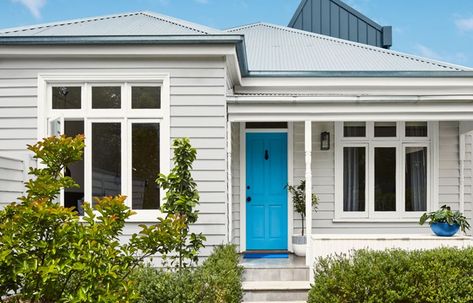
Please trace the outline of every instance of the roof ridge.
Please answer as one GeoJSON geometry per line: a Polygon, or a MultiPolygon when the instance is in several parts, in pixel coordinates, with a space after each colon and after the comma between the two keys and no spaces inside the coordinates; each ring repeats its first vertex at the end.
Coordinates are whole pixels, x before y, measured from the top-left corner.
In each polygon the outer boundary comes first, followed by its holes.
{"type": "Polygon", "coordinates": [[[347,40],[301,30],[279,25],[263,22],[252,24],[238,28],[239,30],[244,29],[250,28],[258,26],[263,26],[279,30],[316,38],[342,44],[349,45],[356,47],[362,48],[367,50],[386,54],[388,55],[401,57],[412,61],[416,61],[448,69],[461,71],[468,70],[473,70],[473,69],[468,67],[449,63],[433,59],[427,58],[386,49],[368,45],[347,40]]]}
{"type": "Polygon", "coordinates": [[[16,27],[12,28],[0,29],[0,34],[8,34],[18,32],[25,32],[27,31],[44,29],[61,26],[66,26],[75,24],[79,24],[91,22],[95,22],[103,20],[107,20],[117,18],[122,18],[132,16],[136,16],[140,15],[155,19],[188,29],[199,33],[208,34],[212,33],[216,33],[220,30],[215,29],[202,25],[157,13],[146,11],[139,11],[137,12],[132,12],[109,15],[67,20],[53,22],[28,26],[16,27]]]}
{"type": "Polygon", "coordinates": [[[255,27],[256,26],[265,23],[263,22],[254,22],[252,23],[244,24],[239,26],[233,27],[226,29],[225,30],[225,31],[230,32],[247,28],[255,27]]]}

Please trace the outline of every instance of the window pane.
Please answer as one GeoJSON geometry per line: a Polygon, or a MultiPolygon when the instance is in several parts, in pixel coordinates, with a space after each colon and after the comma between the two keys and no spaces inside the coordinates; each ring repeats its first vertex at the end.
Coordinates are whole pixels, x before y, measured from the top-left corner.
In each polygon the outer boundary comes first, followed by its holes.
{"type": "Polygon", "coordinates": [[[396,211],[396,148],[392,147],[375,148],[375,211],[396,211]]]}
{"type": "Polygon", "coordinates": [[[427,211],[427,147],[407,147],[406,150],[405,183],[405,205],[406,211],[427,211]]]}
{"type": "MultiPolygon", "coordinates": [[[[64,175],[74,179],[76,183],[81,187],[77,188],[68,188],[64,189],[64,206],[68,208],[72,207],[76,209],[79,213],[79,214],[83,215],[83,211],[82,204],[84,200],[84,162],[85,161],[81,160],[68,165],[65,169],[64,175]]],[[[65,135],[70,137],[74,137],[79,134],[84,134],[84,121],[67,121],[67,119],[64,123],[64,131],[65,135]]]]}
{"type": "MultiPolygon", "coordinates": [[[[113,196],[121,193],[121,127],[120,123],[92,123],[92,192],[93,198],[96,197],[113,196]]],[[[96,201],[93,201],[93,205],[95,205],[96,201]]]]}
{"type": "Polygon", "coordinates": [[[286,122],[246,122],[246,128],[249,129],[287,129],[288,127],[288,123],[286,122]]]}
{"type": "Polygon", "coordinates": [[[121,87],[92,87],[92,108],[97,109],[121,108],[121,87]]]}
{"type": "Polygon", "coordinates": [[[132,126],[132,183],[133,189],[132,200],[132,209],[159,209],[160,205],[159,187],[155,182],[160,170],[160,146],[159,123],[134,123],[132,126]]]}
{"type": "Polygon", "coordinates": [[[52,87],[52,109],[81,109],[81,87],[52,87]]]}
{"type": "Polygon", "coordinates": [[[364,122],[344,122],[344,137],[366,137],[366,123],[364,122]]]}
{"type": "Polygon", "coordinates": [[[344,211],[365,211],[365,173],[366,165],[365,167],[366,156],[365,147],[344,147],[344,166],[343,170],[344,178],[344,211]]]}
{"type": "Polygon", "coordinates": [[[396,137],[396,122],[375,122],[374,133],[375,133],[375,137],[396,137]]]}
{"type": "Polygon", "coordinates": [[[134,86],[136,87],[132,87],[132,109],[157,109],[161,108],[161,89],[159,86],[155,87],[138,87],[134,86]]]}
{"type": "Polygon", "coordinates": [[[405,128],[406,137],[427,137],[428,135],[428,131],[427,122],[407,122],[406,121],[405,128]]]}

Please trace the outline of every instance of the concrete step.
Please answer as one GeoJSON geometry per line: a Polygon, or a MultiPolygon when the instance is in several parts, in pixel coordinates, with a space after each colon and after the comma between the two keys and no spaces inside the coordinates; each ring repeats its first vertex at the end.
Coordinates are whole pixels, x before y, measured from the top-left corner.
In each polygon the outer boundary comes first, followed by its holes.
{"type": "Polygon", "coordinates": [[[242,284],[244,292],[243,302],[289,302],[300,301],[305,302],[308,297],[308,292],[310,288],[310,282],[306,281],[246,281],[242,284]]]}
{"type": "Polygon", "coordinates": [[[309,268],[245,268],[243,275],[243,281],[309,281],[309,268]]]}

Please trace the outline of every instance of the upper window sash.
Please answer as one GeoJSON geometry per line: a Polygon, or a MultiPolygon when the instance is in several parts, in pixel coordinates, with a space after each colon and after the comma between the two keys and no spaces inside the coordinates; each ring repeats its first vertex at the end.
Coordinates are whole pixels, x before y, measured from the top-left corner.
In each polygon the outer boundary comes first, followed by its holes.
{"type": "MultiPolygon", "coordinates": [[[[433,131],[432,126],[432,122],[427,122],[427,137],[407,137],[405,129],[406,127],[406,122],[402,121],[396,122],[396,137],[375,137],[375,123],[379,121],[366,121],[366,137],[344,137],[344,127],[346,122],[336,122],[337,125],[339,125],[338,130],[336,133],[339,137],[340,141],[356,141],[360,142],[375,141],[388,141],[392,142],[393,140],[415,142],[425,142],[431,140],[431,135],[433,131]]],[[[387,121],[390,122],[395,122],[393,121],[387,121]]]]}

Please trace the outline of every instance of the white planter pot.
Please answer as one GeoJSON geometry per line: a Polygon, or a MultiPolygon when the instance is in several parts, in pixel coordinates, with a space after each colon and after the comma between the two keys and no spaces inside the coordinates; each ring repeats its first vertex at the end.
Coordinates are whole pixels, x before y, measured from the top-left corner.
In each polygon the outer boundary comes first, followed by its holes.
{"type": "Polygon", "coordinates": [[[304,236],[293,236],[292,239],[292,243],[294,254],[297,256],[306,256],[306,248],[307,246],[306,241],[306,237],[304,236]]]}

